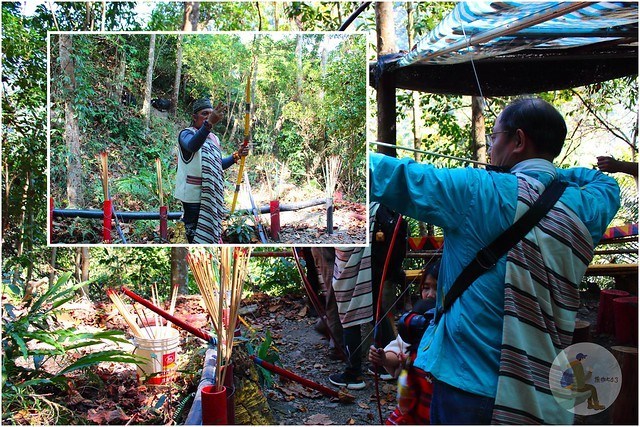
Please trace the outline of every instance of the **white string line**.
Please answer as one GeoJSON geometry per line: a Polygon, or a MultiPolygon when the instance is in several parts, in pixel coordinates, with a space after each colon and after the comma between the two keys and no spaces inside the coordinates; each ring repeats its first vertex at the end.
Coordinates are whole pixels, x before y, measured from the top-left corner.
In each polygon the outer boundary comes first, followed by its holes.
{"type": "Polygon", "coordinates": [[[423,150],[391,144],[375,141],[370,141],[369,144],[373,144],[381,146],[410,151],[438,157],[440,157],[458,161],[470,163],[483,166],[489,166],[489,164],[475,160],[454,156],[439,153],[431,151],[423,150]]]}

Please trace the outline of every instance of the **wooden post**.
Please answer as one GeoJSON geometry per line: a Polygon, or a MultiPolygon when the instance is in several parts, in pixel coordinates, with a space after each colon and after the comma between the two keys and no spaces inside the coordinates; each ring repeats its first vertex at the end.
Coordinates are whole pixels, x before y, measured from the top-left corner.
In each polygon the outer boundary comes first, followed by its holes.
{"type": "Polygon", "coordinates": [[[104,200],[103,205],[103,239],[104,243],[111,243],[112,240],[111,235],[112,208],[112,202],[109,198],[108,200],[104,200]]]}
{"type": "Polygon", "coordinates": [[[280,205],[279,200],[270,201],[269,207],[271,220],[270,221],[270,226],[271,236],[274,241],[279,241],[279,235],[281,230],[280,223],[280,205]]]}
{"type": "MultiPolygon", "coordinates": [[[[376,90],[378,125],[377,135],[378,141],[396,145],[396,92],[393,78],[387,74],[383,74],[376,90]]],[[[393,4],[390,2],[378,2],[375,4],[376,16],[377,40],[377,53],[379,57],[396,51],[395,34],[395,27],[393,21],[393,4]]],[[[397,156],[395,148],[378,146],[378,152],[395,157],[397,156]]]]}
{"type": "Polygon", "coordinates": [[[613,405],[612,410],[612,417],[611,424],[616,425],[638,425],[638,349],[633,347],[613,346],[611,350],[620,367],[622,375],[622,383],[619,395],[613,405]]]}
{"type": "Polygon", "coordinates": [[[160,236],[163,243],[167,241],[168,233],[167,235],[168,230],[167,226],[168,210],[167,206],[160,206],[160,236]]]}
{"type": "Polygon", "coordinates": [[[326,199],[326,200],[327,224],[327,234],[332,236],[333,232],[333,213],[334,209],[333,202],[333,198],[330,197],[326,199]]]}

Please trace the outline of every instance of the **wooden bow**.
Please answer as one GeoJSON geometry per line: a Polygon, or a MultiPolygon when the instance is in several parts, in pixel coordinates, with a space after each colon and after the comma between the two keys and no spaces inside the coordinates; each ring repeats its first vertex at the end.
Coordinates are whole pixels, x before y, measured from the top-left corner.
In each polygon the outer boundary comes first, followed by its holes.
{"type": "MultiPolygon", "coordinates": [[[[253,63],[248,75],[245,92],[245,109],[244,132],[244,137],[242,147],[243,148],[247,147],[249,143],[250,133],[251,96],[251,74],[253,71],[253,63]]],[[[233,214],[235,210],[237,199],[242,181],[246,156],[242,156],[240,159],[238,174],[232,203],[230,213],[233,214]]]]}

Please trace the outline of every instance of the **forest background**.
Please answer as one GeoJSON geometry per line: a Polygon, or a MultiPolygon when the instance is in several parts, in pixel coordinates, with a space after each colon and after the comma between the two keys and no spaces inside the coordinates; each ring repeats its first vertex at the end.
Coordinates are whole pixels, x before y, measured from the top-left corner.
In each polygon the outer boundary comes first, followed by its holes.
{"type": "MultiPolygon", "coordinates": [[[[332,155],[341,159],[339,190],[346,199],[364,205],[366,200],[365,130],[366,118],[366,38],[364,34],[263,33],[174,34],[53,34],[50,41],[51,123],[50,188],[56,207],[76,209],[101,209],[103,196],[99,153],[108,152],[111,193],[119,211],[157,211],[160,203],[155,160],[160,159],[164,203],[170,211],[181,211],[182,205],[172,196],[177,164],[177,134],[190,124],[192,102],[201,97],[227,106],[227,113],[212,130],[221,140],[223,156],[230,155],[243,141],[245,115],[245,87],[249,84],[251,105],[249,128],[252,150],[244,165],[255,194],[271,194],[270,200],[280,199],[282,204],[301,201],[303,197],[322,196],[325,186],[323,168],[332,155]]],[[[52,242],[101,242],[100,221],[77,220],[64,223],[64,239],[54,237],[62,232],[52,233],[52,242]]],[[[159,221],[135,221],[127,225],[128,242],[159,242],[153,232],[159,221]]],[[[227,206],[230,206],[238,167],[226,171],[227,206]]],[[[245,224],[248,215],[232,217],[240,226],[245,224]]]]}
{"type": "MultiPolygon", "coordinates": [[[[34,2],[28,13],[20,2],[2,2],[2,297],[17,302],[31,291],[29,285],[34,279],[47,278],[53,284],[60,277],[72,276],[68,283],[85,283],[84,289],[92,301],[105,300],[104,287],[126,283],[143,296],[149,295],[148,283],[157,282],[163,297],[169,295],[170,283],[181,283],[181,293],[197,293],[196,287],[186,268],[184,248],[120,248],[104,247],[56,248],[47,246],[48,207],[47,202],[47,31],[335,31],[357,5],[351,2],[178,2],[146,3],[106,2],[34,2]]],[[[625,78],[568,90],[539,94],[559,108],[568,120],[569,140],[560,159],[561,166],[594,166],[596,154],[611,154],[622,160],[636,160],[638,128],[637,78],[625,78]]],[[[481,160],[486,155],[471,136],[471,98],[399,91],[398,112],[398,144],[481,160]]],[[[453,6],[450,2],[390,2],[397,49],[407,48],[434,27],[453,6]]],[[[279,294],[300,289],[299,277],[291,262],[284,258],[259,258],[251,262],[250,289],[279,294]]],[[[130,134],[135,139],[145,129],[144,117],[129,105],[114,102],[109,109],[95,109],[102,114],[99,120],[117,126],[111,130],[130,134]],[[118,127],[119,117],[130,117],[130,126],[118,127]]],[[[631,177],[614,175],[621,185],[623,207],[614,221],[614,225],[637,221],[637,185],[631,177]]],[[[348,30],[371,31],[369,60],[375,60],[376,6],[366,10],[348,30]]],[[[166,53],[157,62],[158,78],[169,80],[161,86],[171,91],[170,73],[161,72],[174,58],[169,50],[174,36],[165,36],[166,53]]],[[[343,69],[327,77],[334,79],[335,97],[347,97],[355,87],[349,80],[340,80],[343,69]]],[[[269,144],[267,128],[275,126],[275,116],[262,116],[252,138],[269,144]]],[[[288,124],[282,121],[284,142],[293,145],[302,137],[293,120],[288,124]]],[[[296,64],[287,61],[290,79],[277,82],[282,85],[277,94],[296,89],[296,64]]],[[[348,121],[335,111],[326,117],[337,130],[348,130],[348,121]]],[[[143,68],[148,46],[142,41],[131,53],[143,68]]],[[[437,229],[411,221],[412,234],[439,233],[437,229]]],[[[367,140],[375,140],[375,107],[369,110],[367,140]]],[[[500,111],[510,98],[486,99],[492,111],[500,111]]],[[[460,166],[448,160],[422,159],[443,166],[460,166]]],[[[490,129],[495,117],[487,111],[484,125],[490,129]]],[[[292,108],[287,114],[299,120],[301,111],[292,108]]],[[[94,110],[77,113],[79,118],[88,119],[94,110]]],[[[306,152],[301,162],[313,160],[314,152],[306,152]]],[[[151,159],[137,159],[148,171],[151,159]]],[[[595,262],[617,261],[608,256],[595,262]]],[[[406,267],[419,266],[410,259],[406,267]]],[[[66,156],[60,152],[52,152],[52,156],[66,156]]],[[[369,88],[370,99],[375,99],[373,90],[369,88]]],[[[177,105],[184,110],[186,99],[177,105]]],[[[88,193],[94,195],[96,182],[88,193]]],[[[61,172],[52,168],[51,176],[61,172]]],[[[262,115],[274,109],[263,109],[262,115]]],[[[86,45],[87,50],[98,45],[86,45]]]]}

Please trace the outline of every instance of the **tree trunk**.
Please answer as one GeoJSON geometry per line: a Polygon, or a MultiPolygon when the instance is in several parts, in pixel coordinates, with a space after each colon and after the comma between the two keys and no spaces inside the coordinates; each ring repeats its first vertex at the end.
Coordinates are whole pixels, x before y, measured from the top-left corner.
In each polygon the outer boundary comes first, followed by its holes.
{"type": "MultiPolygon", "coordinates": [[[[21,202],[21,208],[22,212],[18,226],[21,231],[20,237],[18,241],[17,252],[16,256],[19,258],[23,255],[25,239],[26,239],[25,232],[25,226],[27,206],[29,199],[30,172],[27,170],[26,175],[25,185],[23,189],[24,190],[21,202]]],[[[19,267],[16,267],[13,275],[12,282],[13,285],[16,285],[17,281],[20,276],[21,271],[19,267]]],[[[25,279],[25,284],[27,281],[25,279]]]]}
{"type": "Polygon", "coordinates": [[[186,258],[187,252],[187,248],[183,247],[171,247],[171,284],[178,284],[179,288],[178,290],[179,294],[188,295],[188,275],[186,258]]]}
{"type": "Polygon", "coordinates": [[[81,278],[80,276],[81,281],[88,281],[90,272],[89,270],[90,262],[89,248],[87,247],[81,247],[81,278]]]}
{"type": "Polygon", "coordinates": [[[126,72],[126,57],[124,51],[123,51],[119,58],[120,61],[118,65],[118,69],[116,78],[113,87],[113,91],[111,95],[111,99],[116,102],[120,103],[124,88],[124,83],[126,72]]]}
{"type": "Polygon", "coordinates": [[[485,128],[484,111],[483,113],[484,100],[482,97],[472,96],[472,144],[471,151],[474,160],[480,161],[486,163],[486,151],[485,128]]]}
{"type": "Polygon", "coordinates": [[[82,186],[82,171],[80,147],[80,133],[73,104],[75,88],[75,81],[74,64],[71,55],[73,51],[72,40],[72,35],[68,34],[60,34],[60,65],[63,71],[65,77],[64,84],[65,98],[64,102],[65,116],[65,126],[64,137],[67,147],[68,154],[66,163],[67,169],[67,189],[68,207],[73,208],[78,208],[84,206],[82,186]]]}
{"type": "Polygon", "coordinates": [[[93,31],[94,19],[93,20],[92,5],[93,3],[89,1],[85,3],[85,16],[84,29],[88,31],[93,31]]]}
{"type": "Polygon", "coordinates": [[[297,63],[296,78],[297,87],[296,98],[298,101],[301,97],[303,86],[303,59],[302,44],[303,40],[301,35],[297,35],[296,38],[296,51],[295,51],[297,63]]]}
{"type": "Polygon", "coordinates": [[[181,82],[182,55],[182,48],[183,34],[178,35],[176,50],[176,71],[174,83],[174,88],[171,100],[170,115],[175,116],[176,112],[180,86],[181,82]]]}
{"type": "Polygon", "coordinates": [[[274,1],[273,3],[272,1],[273,7],[273,17],[274,27],[274,31],[278,31],[279,29],[279,17],[278,6],[278,2],[274,1]]]}
{"type": "Polygon", "coordinates": [[[150,120],[150,109],[152,88],[153,70],[154,61],[155,53],[155,48],[156,34],[151,34],[150,39],[147,71],[146,76],[145,90],[142,110],[142,114],[145,119],[145,128],[148,132],[150,120]]]}
{"type": "Polygon", "coordinates": [[[49,281],[49,286],[51,286],[54,282],[56,274],[57,252],[57,247],[52,247],[50,262],[49,281]]]}
{"type": "Polygon", "coordinates": [[[102,10],[101,27],[101,31],[105,31],[106,27],[106,8],[107,10],[106,4],[106,0],[102,0],[102,10]]]}
{"type": "MultiPolygon", "coordinates": [[[[418,91],[411,91],[412,101],[413,143],[414,149],[420,149],[421,137],[420,121],[421,117],[419,93],[418,91]]],[[[414,44],[414,6],[412,1],[405,3],[405,5],[407,16],[407,23],[406,27],[408,43],[409,48],[414,44]]],[[[417,162],[421,162],[421,153],[414,152],[414,158],[417,162]]]]}
{"type": "Polygon", "coordinates": [[[184,4],[183,27],[183,31],[196,31],[198,30],[197,26],[199,21],[199,2],[185,2],[184,4]]]}
{"type": "MultiPolygon", "coordinates": [[[[392,144],[396,144],[396,95],[395,88],[392,81],[390,81],[388,76],[383,76],[376,91],[378,120],[377,125],[377,135],[378,141],[392,144]]],[[[394,52],[396,50],[393,14],[393,2],[377,2],[375,5],[376,17],[377,39],[377,53],[378,57],[394,52]]],[[[391,156],[396,157],[396,149],[379,146],[377,151],[391,156]]]]}

